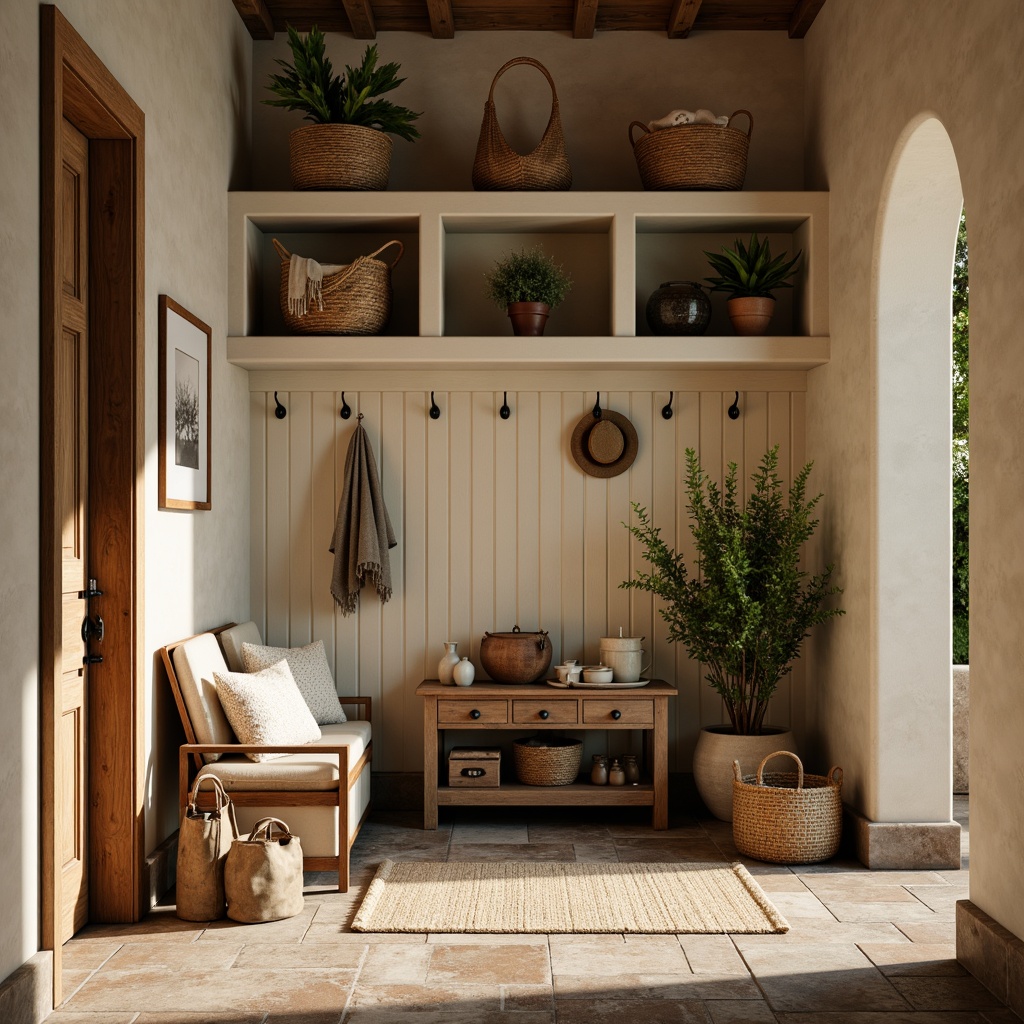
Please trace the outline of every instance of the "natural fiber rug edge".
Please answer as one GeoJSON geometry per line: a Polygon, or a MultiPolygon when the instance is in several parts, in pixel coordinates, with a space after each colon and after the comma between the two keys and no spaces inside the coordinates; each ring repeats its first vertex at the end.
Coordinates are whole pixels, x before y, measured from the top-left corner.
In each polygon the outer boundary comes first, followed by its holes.
{"type": "Polygon", "coordinates": [[[631,867],[643,867],[662,871],[677,868],[696,871],[710,869],[729,871],[764,917],[763,927],[732,921],[733,926],[709,927],[582,927],[576,922],[570,927],[505,926],[494,921],[487,927],[460,925],[450,921],[439,924],[432,922],[427,927],[425,920],[413,920],[401,926],[372,921],[385,897],[386,886],[403,868],[441,868],[491,871],[514,871],[518,868],[556,868],[573,864],[591,869],[611,867],[613,862],[608,864],[567,862],[398,862],[388,859],[381,862],[370,884],[351,925],[354,931],[389,933],[487,933],[609,934],[630,933],[653,934],[779,934],[789,931],[788,922],[772,903],[751,873],[741,863],[683,863],[672,865],[661,863],[642,864],[629,861],[631,867]]]}

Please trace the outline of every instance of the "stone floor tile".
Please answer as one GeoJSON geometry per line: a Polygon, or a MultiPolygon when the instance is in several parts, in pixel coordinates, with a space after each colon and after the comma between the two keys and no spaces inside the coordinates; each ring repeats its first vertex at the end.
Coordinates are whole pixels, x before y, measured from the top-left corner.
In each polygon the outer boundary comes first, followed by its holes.
{"type": "Polygon", "coordinates": [[[792,925],[795,920],[809,918],[822,920],[835,921],[835,918],[814,894],[805,890],[804,892],[772,892],[769,898],[778,910],[788,921],[792,925]]]}
{"type": "Polygon", "coordinates": [[[486,823],[482,824],[456,823],[451,832],[451,845],[507,843],[516,844],[525,844],[533,841],[529,833],[527,824],[523,822],[516,823],[486,823]]]}
{"type": "Polygon", "coordinates": [[[986,1024],[1020,1024],[1021,1018],[1008,1008],[1004,1007],[997,1009],[986,1009],[981,1011],[980,1015],[986,1024]]]}
{"type": "Polygon", "coordinates": [[[426,933],[397,933],[357,932],[338,922],[319,922],[314,920],[303,937],[303,943],[333,942],[338,943],[353,943],[359,945],[370,943],[413,943],[426,941],[426,933]]]}
{"type": "MultiPolygon", "coordinates": [[[[855,861],[843,861],[839,874],[844,877],[833,880],[835,884],[842,884],[876,886],[896,885],[900,886],[946,884],[945,880],[940,872],[929,870],[869,870],[855,861]]],[[[806,865],[794,869],[799,877],[807,879],[809,886],[815,880],[824,882],[820,875],[836,875],[836,870],[822,870],[827,866],[838,862],[826,862],[826,865],[806,865]]]]}
{"type": "Polygon", "coordinates": [[[204,945],[213,942],[229,942],[239,944],[248,944],[260,942],[282,943],[289,942],[301,942],[319,909],[319,904],[312,904],[304,907],[301,913],[293,917],[276,921],[253,924],[245,924],[225,918],[210,924],[197,941],[204,945]]]}
{"type": "Polygon", "coordinates": [[[104,942],[100,941],[78,942],[77,937],[63,944],[62,951],[62,968],[69,970],[80,970],[89,971],[97,969],[120,948],[122,942],[104,942]]]}
{"type": "Polygon", "coordinates": [[[913,886],[907,887],[907,891],[913,895],[916,899],[936,912],[947,912],[955,916],[955,905],[957,901],[967,898],[967,891],[958,886],[943,885],[945,886],[913,886]]]}
{"type": "Polygon", "coordinates": [[[646,1024],[707,1024],[707,1017],[702,1000],[646,999],[626,999],[597,997],[588,999],[556,999],[556,1018],[559,1024],[621,1024],[625,1021],[642,1021],[646,1024]]]}
{"type": "Polygon", "coordinates": [[[632,838],[616,838],[615,843],[618,860],[626,862],[653,862],[664,863],[687,862],[703,862],[722,863],[726,860],[712,841],[705,839],[667,839],[659,841],[645,841],[632,838]]]}
{"type": "Polygon", "coordinates": [[[961,1011],[935,1013],[905,1010],[889,1012],[853,1011],[797,1013],[776,1012],[776,1018],[779,1024],[985,1024],[982,1014],[977,1012],[961,1011]]]}
{"type": "Polygon", "coordinates": [[[956,935],[955,918],[935,914],[933,918],[916,921],[901,920],[894,926],[912,942],[920,942],[928,944],[941,943],[951,943],[955,945],[956,935]]]}
{"type": "Polygon", "coordinates": [[[360,980],[354,988],[349,1006],[351,1010],[373,1008],[382,1011],[404,1013],[410,1011],[442,1011],[453,1014],[457,1012],[472,1013],[500,1012],[500,992],[497,986],[387,984],[365,984],[360,980]]]}
{"type": "Polygon", "coordinates": [[[426,983],[429,964],[436,948],[426,943],[412,944],[383,943],[369,945],[359,973],[359,983],[373,985],[393,984],[398,985],[422,985],[426,983]]]}
{"type": "Polygon", "coordinates": [[[571,843],[525,843],[521,844],[472,843],[451,846],[447,861],[575,861],[575,854],[571,843]]]}
{"type": "Polygon", "coordinates": [[[745,975],[749,973],[746,965],[736,946],[728,936],[720,935],[681,935],[677,937],[684,951],[691,970],[696,974],[709,973],[720,975],[730,974],[745,975]]]}
{"type": "MultiPolygon", "coordinates": [[[[59,1008],[45,1018],[46,1024],[134,1024],[137,1018],[137,1011],[80,1012],[64,1010],[59,1008]]],[[[252,1024],[258,1024],[262,1018],[261,1014],[252,1024]]]]}
{"type": "Polygon", "coordinates": [[[201,945],[197,943],[184,944],[179,942],[127,942],[99,968],[99,973],[140,969],[160,969],[175,971],[191,968],[205,970],[226,970],[234,964],[243,947],[243,942],[224,942],[201,945]]]}
{"type": "Polygon", "coordinates": [[[884,976],[873,967],[838,970],[815,970],[794,965],[794,971],[765,975],[755,970],[758,983],[773,1011],[777,1012],[856,1010],[892,1011],[909,1009],[910,1005],[884,976]]]}
{"type": "Polygon", "coordinates": [[[703,1000],[722,999],[761,999],[760,991],[751,976],[673,973],[668,975],[652,974],[588,975],[554,975],[554,990],[556,999],[590,999],[600,996],[611,999],[620,998],[652,1000],[673,999],[699,999],[703,1000]]]}
{"type": "Polygon", "coordinates": [[[574,843],[591,843],[608,842],[613,839],[607,824],[594,822],[577,824],[571,823],[529,823],[528,828],[529,843],[563,842],[574,843]]]}
{"type": "Polygon", "coordinates": [[[66,1003],[81,987],[92,975],[94,971],[88,970],[77,970],[63,969],[61,976],[61,982],[62,1000],[66,1003]]]}
{"type": "Polygon", "coordinates": [[[926,944],[921,943],[874,944],[862,943],[859,948],[886,976],[963,976],[968,972],[956,961],[955,944],[947,943],[926,944]]]}
{"type": "Polygon", "coordinates": [[[828,919],[810,918],[796,918],[790,921],[790,932],[777,935],[752,935],[736,934],[731,937],[741,952],[763,946],[775,948],[812,943],[817,945],[852,944],[863,942],[895,943],[912,941],[903,931],[890,922],[864,922],[854,923],[838,922],[830,915],[828,919]]]}
{"type": "Polygon", "coordinates": [[[193,942],[207,927],[207,922],[192,922],[179,920],[172,909],[160,908],[147,915],[141,922],[134,924],[88,924],[71,941],[75,943],[98,942],[109,944],[122,941],[143,942],[153,941],[162,942],[168,941],[193,942]]]}
{"type": "MultiPolygon", "coordinates": [[[[203,1012],[194,1012],[180,1010],[171,1012],[141,1012],[133,1024],[185,1024],[260,1024],[264,1021],[265,1015],[264,1011],[244,1012],[235,1012],[229,1011],[217,1013],[203,1012]]],[[[340,1014],[333,1014],[336,1022],[340,1014]]]]}
{"type": "Polygon", "coordinates": [[[339,1024],[343,1013],[335,1010],[321,1013],[298,1012],[294,1013],[286,1012],[276,1012],[268,1015],[264,1024],[339,1024]]]}
{"type": "Polygon", "coordinates": [[[542,944],[506,946],[491,944],[472,945],[468,944],[438,945],[427,944],[427,948],[433,950],[426,979],[427,984],[448,985],[461,984],[484,985],[509,985],[516,984],[535,985],[550,984],[551,976],[547,943],[542,944]]]}
{"type": "MultiPolygon", "coordinates": [[[[549,980],[548,984],[538,985],[502,985],[500,989],[502,1010],[506,1012],[541,1011],[553,1013],[554,1009],[554,999],[552,986],[549,980]]],[[[520,1018],[516,1017],[513,1022],[518,1022],[520,1018]]]]}
{"type": "Polygon", "coordinates": [[[855,944],[831,943],[812,943],[799,944],[765,944],[743,948],[743,955],[752,974],[760,981],[768,977],[787,977],[801,973],[813,974],[826,971],[875,972],[871,962],[855,944]]]}
{"type": "Polygon", "coordinates": [[[574,842],[573,846],[576,862],[615,862],[619,860],[617,848],[611,840],[606,841],[584,842],[574,842]]]}
{"type": "Polygon", "coordinates": [[[752,873],[755,880],[766,893],[783,892],[789,892],[806,893],[810,891],[801,879],[789,872],[782,873],[772,873],[756,874],[752,873]]]}
{"type": "Polygon", "coordinates": [[[236,969],[253,969],[268,970],[277,969],[356,970],[363,960],[364,947],[360,944],[327,944],[303,942],[296,944],[257,943],[243,947],[232,967],[236,969]]]}
{"type": "Polygon", "coordinates": [[[717,1000],[707,1001],[705,1006],[713,1024],[776,1024],[776,1017],[766,1003],[759,999],[757,1000],[717,1000]]]}
{"type": "Polygon", "coordinates": [[[675,936],[628,936],[624,942],[620,936],[596,935],[592,936],[558,936],[571,941],[551,941],[551,970],[554,975],[603,975],[608,976],[628,974],[692,974],[685,955],[675,936]]]}
{"type": "Polygon", "coordinates": [[[476,1009],[464,1010],[446,1007],[432,1010],[410,1010],[391,1008],[358,1007],[345,1016],[345,1024],[554,1024],[554,1014],[549,1011],[531,1011],[508,1013],[499,1010],[483,1011],[476,1009]]]}
{"type": "Polygon", "coordinates": [[[828,911],[838,920],[844,922],[889,922],[896,923],[918,921],[933,921],[936,916],[935,912],[918,901],[911,903],[868,903],[835,901],[827,904],[828,911]]]}
{"type": "Polygon", "coordinates": [[[840,879],[833,876],[822,876],[822,880],[810,879],[803,879],[804,884],[822,903],[829,904],[835,902],[878,903],[907,903],[912,904],[920,902],[907,888],[896,885],[853,884],[851,879],[846,878],[840,879]]]}
{"type": "Polygon", "coordinates": [[[430,933],[427,937],[427,943],[450,945],[478,945],[482,944],[497,945],[548,945],[548,934],[532,933],[430,933]]]}
{"type": "Polygon", "coordinates": [[[962,977],[894,977],[889,980],[915,1010],[981,1010],[987,1008],[999,1008],[1002,1004],[983,985],[970,975],[962,977]]]}

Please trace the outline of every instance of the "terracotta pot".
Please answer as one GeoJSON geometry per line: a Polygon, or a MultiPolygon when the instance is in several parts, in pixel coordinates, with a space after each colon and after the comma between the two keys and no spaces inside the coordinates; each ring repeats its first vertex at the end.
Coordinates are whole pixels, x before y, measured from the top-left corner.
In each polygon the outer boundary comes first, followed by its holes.
{"type": "MultiPolygon", "coordinates": [[[[693,767],[694,778],[700,797],[714,816],[723,821],[732,821],[733,760],[738,760],[744,774],[752,774],[765,755],[782,750],[797,752],[792,731],[779,728],[766,728],[761,735],[736,735],[730,726],[704,727],[700,732],[694,754],[693,767]]],[[[787,771],[790,761],[779,757],[766,764],[766,771],[787,771]]]]}
{"type": "Polygon", "coordinates": [[[526,336],[538,336],[543,335],[545,325],[551,308],[547,303],[533,302],[517,302],[508,304],[507,311],[515,335],[526,336]]]}
{"type": "Polygon", "coordinates": [[[775,304],[774,297],[746,296],[730,299],[727,304],[728,312],[734,330],[737,335],[748,336],[763,335],[767,329],[773,316],[775,304]]]}
{"type": "Polygon", "coordinates": [[[512,632],[496,633],[485,632],[480,648],[480,662],[493,681],[501,683],[531,683],[543,677],[551,662],[552,648],[546,631],[523,632],[516,625],[512,632]]]}

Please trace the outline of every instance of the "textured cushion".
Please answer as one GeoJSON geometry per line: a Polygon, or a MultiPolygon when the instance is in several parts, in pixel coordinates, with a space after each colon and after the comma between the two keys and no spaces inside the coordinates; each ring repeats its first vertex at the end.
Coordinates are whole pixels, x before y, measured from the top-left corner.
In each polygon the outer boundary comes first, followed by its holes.
{"type": "MultiPolygon", "coordinates": [[[[222,707],[240,742],[244,744],[276,744],[293,745],[309,743],[320,738],[321,732],[304,701],[286,661],[282,661],[254,674],[215,672],[214,677],[222,707]]],[[[246,755],[252,762],[280,758],[282,754],[254,752],[246,755]]]]}
{"type": "Polygon", "coordinates": [[[262,639],[258,628],[255,622],[251,621],[232,626],[222,631],[217,635],[228,669],[235,672],[242,672],[247,671],[243,663],[241,647],[243,642],[262,644],[262,639]]]}
{"type": "MultiPolygon", "coordinates": [[[[228,744],[237,742],[219,699],[214,678],[214,672],[227,672],[227,667],[215,636],[210,633],[203,633],[178,646],[172,653],[172,659],[180,690],[198,743],[228,744]]],[[[216,761],[221,755],[216,753],[204,755],[207,764],[216,761]]]]}
{"type": "Polygon", "coordinates": [[[310,644],[299,648],[284,648],[265,646],[247,642],[242,643],[242,660],[246,672],[257,672],[282,660],[286,660],[305,702],[318,725],[346,723],[347,719],[338,697],[333,677],[327,662],[324,646],[320,639],[310,644]]]}

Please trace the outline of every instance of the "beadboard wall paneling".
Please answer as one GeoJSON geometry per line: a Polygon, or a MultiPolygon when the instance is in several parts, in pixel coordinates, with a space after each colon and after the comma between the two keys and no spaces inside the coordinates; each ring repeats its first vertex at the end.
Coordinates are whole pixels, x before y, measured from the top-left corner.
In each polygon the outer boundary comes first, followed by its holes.
{"type": "MultiPolygon", "coordinates": [[[[639,454],[628,472],[604,481],[584,474],[570,457],[569,440],[576,422],[594,406],[594,392],[509,391],[510,419],[500,419],[503,391],[435,392],[441,419],[429,419],[430,392],[346,391],[346,400],[367,428],[399,546],[390,552],[394,597],[385,605],[364,587],[355,615],[341,616],[329,591],[334,557],[329,553],[343,482],[344,461],[357,419],[340,419],[341,394],[331,391],[278,392],[288,416],[277,420],[273,392],[252,393],[252,612],[269,644],[294,646],[322,637],[341,692],[373,696],[375,767],[378,771],[418,771],[422,765],[421,709],[413,691],[422,678],[435,676],[443,640],[454,639],[479,668],[479,644],[486,630],[549,630],[556,662],[567,656],[596,662],[600,636],[619,632],[647,637],[651,674],[677,683],[681,695],[671,703],[670,764],[673,771],[689,771],[699,726],[723,722],[722,703],[682,648],[667,643],[665,626],[651,596],[617,586],[643,564],[640,547],[623,526],[634,500],[649,509],[667,542],[693,557],[683,482],[685,448],[695,446],[707,471],[720,483],[730,462],[736,462],[745,485],[769,444],[781,446],[781,473],[787,481],[804,460],[804,392],[742,391],[739,417],[728,418],[735,392],[677,391],[672,420],[661,416],[667,392],[615,391],[602,393],[602,404],[630,416],[639,436],[639,454]]],[[[805,720],[803,666],[798,664],[771,704],[770,723],[793,725],[799,736],[805,720]]],[[[639,741],[630,733],[588,734],[585,752],[624,752],[639,741]]]]}

